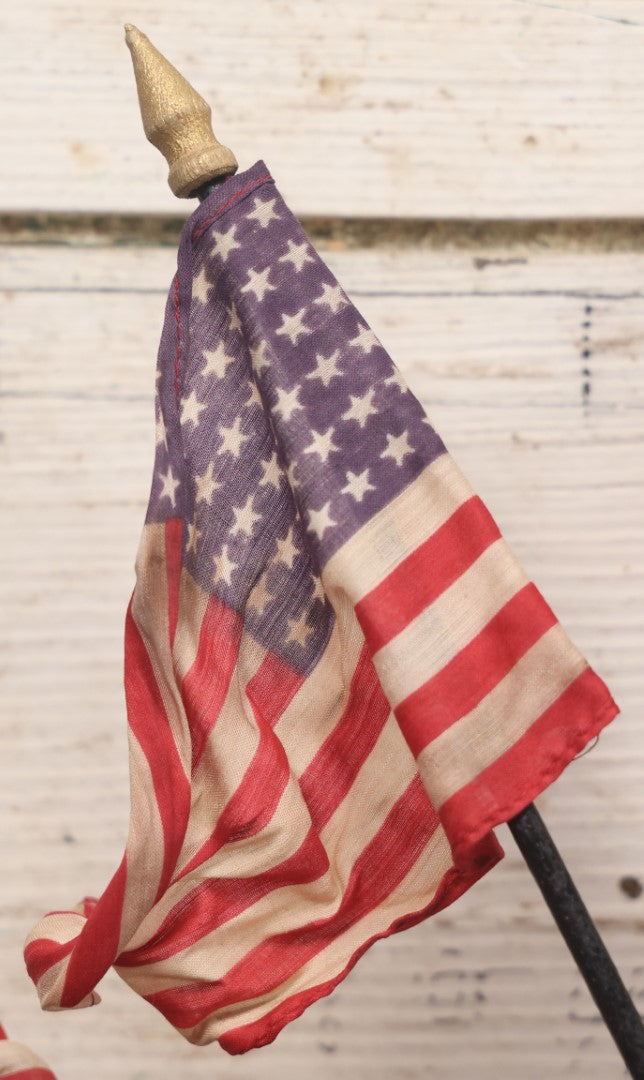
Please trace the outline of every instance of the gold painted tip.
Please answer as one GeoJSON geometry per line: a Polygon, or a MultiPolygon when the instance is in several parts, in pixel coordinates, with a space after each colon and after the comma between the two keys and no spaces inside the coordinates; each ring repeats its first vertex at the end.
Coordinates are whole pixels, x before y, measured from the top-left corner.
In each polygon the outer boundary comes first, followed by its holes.
{"type": "Polygon", "coordinates": [[[169,165],[168,182],[174,194],[180,197],[190,197],[196,190],[215,177],[230,175],[237,171],[238,163],[230,150],[218,142],[212,131],[210,106],[152,44],[144,33],[128,22],[125,26],[125,39],[131,53],[144,129],[147,138],[161,151],[169,165]]]}

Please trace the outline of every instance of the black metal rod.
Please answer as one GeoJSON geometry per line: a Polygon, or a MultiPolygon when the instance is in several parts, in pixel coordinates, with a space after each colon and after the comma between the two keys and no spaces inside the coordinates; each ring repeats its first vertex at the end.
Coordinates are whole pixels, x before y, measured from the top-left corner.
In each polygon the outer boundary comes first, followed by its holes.
{"type": "Polygon", "coordinates": [[[634,1080],[644,1080],[644,1024],[609,954],[535,805],[531,803],[507,823],[522,854],[542,893],[559,929],[618,1048],[634,1080]]]}

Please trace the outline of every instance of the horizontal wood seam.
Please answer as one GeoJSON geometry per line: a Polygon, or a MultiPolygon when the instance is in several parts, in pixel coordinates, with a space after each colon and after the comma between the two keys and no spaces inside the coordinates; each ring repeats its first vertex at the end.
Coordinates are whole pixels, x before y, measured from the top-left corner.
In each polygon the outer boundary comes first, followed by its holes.
{"type": "MultiPolygon", "coordinates": [[[[484,250],[496,247],[577,251],[581,252],[644,251],[644,219],[582,219],[488,220],[302,216],[299,220],[312,241],[338,249],[362,249],[375,247],[484,250]]],[[[0,244],[59,244],[65,246],[175,246],[186,217],[158,214],[78,213],[38,211],[0,214],[0,244]]],[[[502,259],[479,258],[480,269],[492,263],[513,261],[511,255],[502,259]]]]}

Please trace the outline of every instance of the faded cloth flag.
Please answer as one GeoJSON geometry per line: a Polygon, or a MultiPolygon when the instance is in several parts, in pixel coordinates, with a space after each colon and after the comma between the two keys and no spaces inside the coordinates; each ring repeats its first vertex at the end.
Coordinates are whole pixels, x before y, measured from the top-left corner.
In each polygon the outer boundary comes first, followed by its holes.
{"type": "Polygon", "coordinates": [[[45,1010],[86,1006],[99,1001],[95,987],[110,965],[192,1043],[218,1042],[232,1055],[271,1042],[285,1025],[340,982],[370,945],[445,908],[494,866],[505,854],[492,829],[524,808],[619,711],[606,685],[580,653],[516,558],[383,346],[311,244],[261,160],[214,191],[188,219],[181,236],[176,277],[169,292],[158,360],[154,473],[125,622],[125,678],[131,785],[130,829],[124,858],[101,898],[46,916],[27,939],[25,959],[45,1010]]]}

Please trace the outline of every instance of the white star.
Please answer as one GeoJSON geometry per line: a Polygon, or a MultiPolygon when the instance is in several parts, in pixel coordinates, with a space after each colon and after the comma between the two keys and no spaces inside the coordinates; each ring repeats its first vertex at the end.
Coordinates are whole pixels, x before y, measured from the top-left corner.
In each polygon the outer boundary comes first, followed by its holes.
{"type": "Polygon", "coordinates": [[[195,518],[192,523],[188,523],[188,530],[189,536],[186,550],[188,551],[192,550],[196,552],[197,540],[201,537],[202,533],[200,529],[198,529],[195,518]]]}
{"type": "Polygon", "coordinates": [[[263,474],[259,482],[259,486],[271,485],[275,487],[278,491],[280,487],[280,472],[277,455],[273,450],[270,460],[262,461],[263,474]]]}
{"type": "Polygon", "coordinates": [[[347,484],[341,490],[342,493],[347,493],[353,496],[359,502],[361,502],[367,490],[375,490],[375,486],[368,482],[369,467],[362,472],[358,474],[348,470],[347,473],[347,484]]]}
{"type": "Polygon", "coordinates": [[[314,632],[314,628],[307,625],[305,619],[301,620],[297,618],[290,618],[287,620],[289,627],[289,632],[285,639],[287,643],[292,641],[297,643],[304,647],[307,643],[308,639],[314,632]]]}
{"type": "Polygon", "coordinates": [[[270,360],[267,354],[267,343],[262,340],[255,346],[250,348],[253,365],[259,374],[264,368],[270,367],[270,360]]]}
{"type": "Polygon", "coordinates": [[[291,526],[285,538],[278,540],[275,561],[283,562],[290,570],[295,560],[301,551],[294,545],[293,538],[293,530],[291,526]]]}
{"type": "Polygon", "coordinates": [[[245,292],[252,291],[256,297],[258,301],[262,301],[266,291],[276,291],[276,287],[268,282],[268,277],[270,273],[270,266],[261,271],[257,271],[251,268],[248,273],[248,283],[241,287],[241,292],[245,292]]]}
{"type": "Polygon", "coordinates": [[[208,292],[214,286],[208,281],[205,270],[203,266],[198,275],[193,279],[192,292],[192,297],[205,305],[208,301],[208,292]]]}
{"type": "Polygon", "coordinates": [[[298,245],[292,239],[288,239],[288,245],[289,249],[287,253],[280,257],[278,261],[292,262],[295,270],[299,272],[307,262],[314,262],[314,258],[308,252],[309,245],[306,241],[298,245]]]}
{"type": "Polygon", "coordinates": [[[205,472],[195,478],[197,488],[195,502],[205,501],[210,506],[213,492],[218,488],[222,486],[222,482],[213,479],[214,462],[210,462],[205,472]]]}
{"type": "Polygon", "coordinates": [[[264,610],[269,603],[274,599],[274,595],[268,590],[267,583],[267,574],[264,573],[250,595],[249,602],[258,615],[263,615],[264,610]]]}
{"type": "Polygon", "coordinates": [[[364,428],[369,416],[376,411],[373,406],[374,389],[370,389],[364,396],[358,396],[350,395],[351,406],[341,415],[345,420],[354,419],[358,421],[360,428],[364,428]]]}
{"type": "Polygon", "coordinates": [[[196,429],[199,423],[200,413],[207,407],[204,403],[197,401],[196,393],[193,389],[188,398],[182,398],[181,403],[181,414],[180,421],[182,425],[189,423],[196,429]]]}
{"type": "Polygon", "coordinates": [[[219,449],[220,453],[230,452],[235,457],[239,457],[242,442],[247,441],[250,436],[242,434],[240,430],[241,424],[241,419],[238,415],[230,427],[222,427],[218,430],[223,439],[222,445],[219,449]]]}
{"type": "Polygon", "coordinates": [[[381,452],[381,457],[385,457],[390,456],[395,459],[397,466],[401,465],[406,454],[413,452],[413,448],[409,444],[407,437],[407,432],[403,432],[400,436],[395,437],[390,433],[387,434],[387,449],[381,452]]]}
{"type": "Polygon", "coordinates": [[[229,321],[229,328],[231,332],[237,330],[242,330],[242,324],[238,314],[237,307],[233,301],[230,306],[226,308],[229,321]]]}
{"type": "Polygon", "coordinates": [[[337,367],[337,363],[340,356],[340,350],[336,349],[327,359],[319,353],[316,356],[317,367],[311,372],[307,373],[306,378],[319,379],[327,389],[332,378],[342,374],[337,367]]]}
{"type": "Polygon", "coordinates": [[[249,407],[255,404],[263,408],[263,402],[259,390],[253,378],[250,378],[247,384],[247,388],[249,392],[249,397],[244,402],[244,406],[249,407]]]}
{"type": "Polygon", "coordinates": [[[302,307],[293,315],[282,314],[282,325],[275,331],[277,335],[288,335],[292,344],[297,342],[298,336],[307,334],[312,332],[311,328],[303,326],[303,318],[306,308],[302,307]]]}
{"type": "Polygon", "coordinates": [[[166,449],[168,449],[166,428],[162,412],[159,408],[156,424],[156,445],[163,443],[166,449]]]}
{"type": "Polygon", "coordinates": [[[227,585],[231,585],[231,579],[232,573],[236,568],[236,564],[228,557],[228,545],[224,545],[221,554],[217,556],[213,556],[214,567],[214,575],[213,579],[215,583],[223,580],[227,585]]]}
{"type": "Polygon", "coordinates": [[[358,324],[359,332],[357,336],[349,341],[349,345],[360,348],[365,354],[370,353],[375,345],[379,345],[380,343],[375,334],[367,325],[358,324]]]}
{"type": "Polygon", "coordinates": [[[217,232],[213,230],[212,234],[214,241],[211,251],[213,255],[217,255],[226,261],[230,252],[241,247],[241,244],[235,240],[235,234],[237,227],[234,223],[228,231],[217,232]]]}
{"type": "Polygon", "coordinates": [[[255,523],[261,519],[261,515],[252,509],[252,505],[255,495],[251,493],[242,507],[233,507],[235,522],[230,531],[233,535],[239,532],[244,532],[248,537],[252,536],[253,530],[255,523]]]}
{"type": "Polygon", "coordinates": [[[222,378],[230,365],[235,361],[235,356],[227,352],[224,344],[221,341],[214,350],[206,349],[202,350],[203,355],[206,359],[206,363],[201,372],[202,376],[206,376],[210,374],[215,374],[218,378],[222,378]]]}
{"type": "Polygon", "coordinates": [[[404,393],[408,391],[408,386],[404,379],[402,374],[398,368],[394,367],[392,374],[386,379],[384,381],[383,385],[388,386],[396,386],[404,393]]]}
{"type": "Polygon", "coordinates": [[[277,391],[278,400],[273,407],[274,411],[278,412],[284,421],[288,421],[291,417],[294,411],[302,408],[297,399],[300,391],[300,387],[296,386],[288,392],[280,387],[277,391]]]}
{"type": "Polygon", "coordinates": [[[319,510],[308,510],[309,526],[317,535],[320,539],[326,529],[337,523],[331,516],[329,511],[330,505],[330,500],[319,510]]]}
{"type": "Polygon", "coordinates": [[[323,433],[312,431],[312,441],[303,451],[303,453],[314,453],[318,455],[322,461],[327,461],[330,451],[341,449],[332,440],[333,427],[331,426],[323,433]]]}
{"type": "Polygon", "coordinates": [[[176,489],[179,485],[180,481],[173,476],[172,466],[169,466],[167,473],[160,475],[163,482],[163,487],[159,496],[159,500],[167,496],[170,500],[173,507],[175,504],[176,489]]]}
{"type": "Polygon", "coordinates": [[[334,287],[325,281],[322,286],[323,291],[321,295],[314,299],[314,303],[328,305],[334,314],[342,307],[348,305],[349,301],[338,283],[334,287]]]}
{"type": "Polygon", "coordinates": [[[256,197],[254,198],[254,210],[247,214],[247,219],[256,219],[262,228],[266,228],[272,220],[281,220],[281,216],[275,213],[273,208],[277,200],[275,198],[263,201],[256,197]]]}

